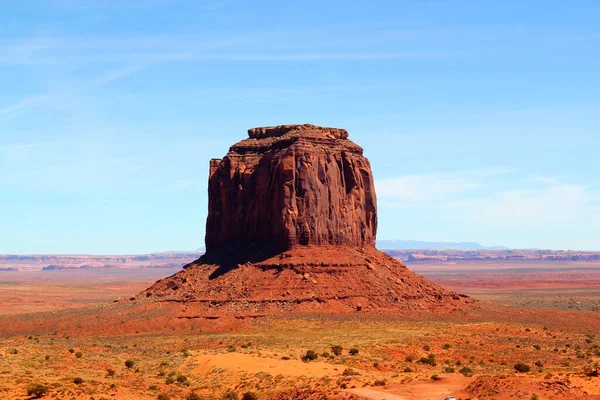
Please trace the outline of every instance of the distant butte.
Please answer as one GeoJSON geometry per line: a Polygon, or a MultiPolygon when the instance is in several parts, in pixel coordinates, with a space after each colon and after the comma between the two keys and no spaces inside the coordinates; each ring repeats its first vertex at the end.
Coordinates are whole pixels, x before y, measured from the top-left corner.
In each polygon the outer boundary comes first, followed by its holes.
{"type": "Polygon", "coordinates": [[[374,248],[377,228],[377,212],[375,188],[369,161],[363,155],[363,149],[349,139],[347,130],[304,124],[253,128],[248,131],[248,138],[233,145],[222,159],[211,159],[208,185],[209,207],[206,228],[206,254],[177,274],[159,281],[143,292],[141,296],[157,301],[174,301],[194,305],[205,313],[265,313],[295,310],[314,311],[396,310],[400,309],[449,311],[462,309],[471,299],[439,287],[408,270],[402,263],[374,248]]]}

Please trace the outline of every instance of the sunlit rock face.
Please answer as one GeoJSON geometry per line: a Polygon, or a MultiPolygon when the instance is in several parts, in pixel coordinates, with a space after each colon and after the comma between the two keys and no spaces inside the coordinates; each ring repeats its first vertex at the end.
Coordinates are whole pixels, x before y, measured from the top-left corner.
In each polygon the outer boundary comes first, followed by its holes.
{"type": "Polygon", "coordinates": [[[347,130],[305,124],[255,128],[248,130],[249,138],[232,146],[224,158],[211,160],[209,182],[209,208],[206,233],[206,244],[207,254],[220,250],[250,246],[254,248],[269,247],[274,250],[284,251],[298,246],[323,245],[362,247],[374,246],[377,226],[376,195],[369,161],[363,155],[363,149],[348,139],[347,130]]]}

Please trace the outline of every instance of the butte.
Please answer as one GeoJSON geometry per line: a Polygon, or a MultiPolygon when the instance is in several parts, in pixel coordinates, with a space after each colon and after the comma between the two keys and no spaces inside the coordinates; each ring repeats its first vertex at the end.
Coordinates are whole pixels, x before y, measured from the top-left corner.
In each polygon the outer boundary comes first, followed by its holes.
{"type": "Polygon", "coordinates": [[[208,188],[209,200],[206,228],[206,253],[198,260],[184,267],[182,271],[157,282],[137,297],[156,302],[180,302],[201,315],[262,315],[272,313],[296,311],[354,312],[363,311],[437,311],[446,313],[460,310],[473,300],[442,288],[407,269],[405,265],[375,248],[377,225],[377,205],[374,181],[369,161],[364,157],[362,148],[350,140],[346,130],[305,124],[255,128],[248,130],[248,138],[233,145],[222,159],[211,159],[208,188]]]}

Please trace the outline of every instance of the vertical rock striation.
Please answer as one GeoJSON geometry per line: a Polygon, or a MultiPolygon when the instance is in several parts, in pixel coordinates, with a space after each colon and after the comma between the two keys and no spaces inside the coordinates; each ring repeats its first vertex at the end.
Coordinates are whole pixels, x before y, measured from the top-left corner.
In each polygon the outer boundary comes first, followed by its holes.
{"type": "Polygon", "coordinates": [[[282,251],[304,245],[328,245],[362,247],[374,245],[377,225],[376,195],[369,161],[364,157],[362,148],[348,139],[348,132],[342,129],[328,128],[306,124],[256,128],[248,130],[249,138],[232,146],[224,159],[211,159],[209,182],[209,209],[206,230],[206,253],[227,249],[245,247],[269,247],[275,251],[282,251]]]}

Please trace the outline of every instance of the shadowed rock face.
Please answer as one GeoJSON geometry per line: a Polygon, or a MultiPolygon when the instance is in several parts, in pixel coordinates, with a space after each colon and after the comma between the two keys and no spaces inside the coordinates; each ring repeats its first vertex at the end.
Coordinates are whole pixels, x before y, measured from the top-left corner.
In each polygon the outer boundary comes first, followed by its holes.
{"type": "Polygon", "coordinates": [[[369,161],[364,157],[362,148],[349,140],[347,130],[328,128],[306,124],[256,128],[248,130],[249,138],[232,146],[224,159],[211,159],[209,182],[209,209],[206,231],[206,243],[207,255],[225,249],[251,247],[255,249],[267,247],[275,251],[285,251],[296,246],[313,245],[328,245],[361,247],[374,246],[377,226],[376,197],[369,161]]]}

